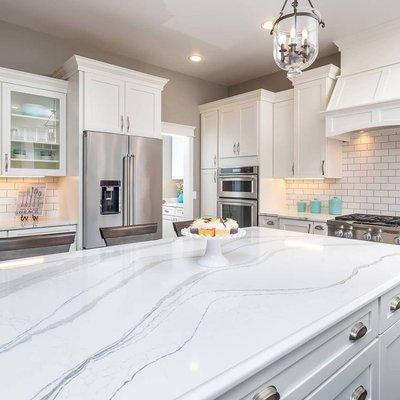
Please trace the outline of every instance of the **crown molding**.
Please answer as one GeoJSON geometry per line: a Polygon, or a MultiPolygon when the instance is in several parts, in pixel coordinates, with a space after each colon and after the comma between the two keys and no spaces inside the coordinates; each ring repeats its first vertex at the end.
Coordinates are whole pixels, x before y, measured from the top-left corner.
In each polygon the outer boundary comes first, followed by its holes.
{"type": "Polygon", "coordinates": [[[167,79],[125,68],[99,61],[76,55],[74,55],[64,63],[64,64],[60,69],[55,72],[53,76],[63,79],[68,79],[78,71],[97,73],[101,73],[102,75],[119,76],[124,80],[128,80],[131,82],[156,88],[162,90],[169,80],[167,79]]]}

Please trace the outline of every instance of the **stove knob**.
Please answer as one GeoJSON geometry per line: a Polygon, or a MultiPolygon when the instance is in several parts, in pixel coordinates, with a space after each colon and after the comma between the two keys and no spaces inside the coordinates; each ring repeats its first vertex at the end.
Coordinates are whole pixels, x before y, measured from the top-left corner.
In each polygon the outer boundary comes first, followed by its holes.
{"type": "Polygon", "coordinates": [[[349,229],[344,231],[344,237],[350,239],[354,238],[353,237],[353,227],[351,226],[350,225],[349,229]]]}
{"type": "Polygon", "coordinates": [[[371,241],[372,239],[371,228],[370,228],[367,230],[369,231],[363,234],[363,239],[367,241],[371,241]]]}
{"type": "Polygon", "coordinates": [[[343,228],[344,230],[344,226],[339,227],[341,228],[335,230],[334,235],[337,237],[343,237],[344,233],[343,228]]]}
{"type": "Polygon", "coordinates": [[[394,244],[396,245],[400,245],[400,236],[398,236],[394,238],[394,244]]]}
{"type": "Polygon", "coordinates": [[[382,231],[380,228],[379,231],[374,233],[372,236],[372,241],[377,242],[382,242],[382,234],[381,236],[382,231]]]}

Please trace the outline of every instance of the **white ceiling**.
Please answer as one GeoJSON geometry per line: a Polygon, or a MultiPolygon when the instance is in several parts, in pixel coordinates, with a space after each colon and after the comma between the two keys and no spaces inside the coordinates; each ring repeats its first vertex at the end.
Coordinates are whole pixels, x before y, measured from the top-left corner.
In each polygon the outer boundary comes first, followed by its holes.
{"type": "MultiPolygon", "coordinates": [[[[260,24],[275,17],[282,6],[283,0],[34,0],[0,0],[0,19],[39,31],[102,48],[146,62],[208,80],[228,85],[264,75],[276,70],[271,53],[272,42],[269,34],[260,29],[260,24]],[[204,61],[197,64],[191,63],[186,59],[193,51],[203,55],[204,61]]],[[[314,0],[314,4],[321,12],[327,25],[320,35],[321,56],[336,52],[333,40],[350,34],[366,27],[376,25],[400,17],[400,0],[314,0]]]]}

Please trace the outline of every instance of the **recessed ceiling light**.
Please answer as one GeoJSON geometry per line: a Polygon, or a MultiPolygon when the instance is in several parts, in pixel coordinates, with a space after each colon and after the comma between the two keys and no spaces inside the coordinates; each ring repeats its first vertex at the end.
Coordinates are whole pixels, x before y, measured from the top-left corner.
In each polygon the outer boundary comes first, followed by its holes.
{"type": "Polygon", "coordinates": [[[189,60],[193,62],[197,62],[195,63],[202,61],[203,58],[201,58],[203,57],[197,54],[192,54],[194,55],[189,56],[189,60]]]}
{"type": "Polygon", "coordinates": [[[261,25],[262,29],[267,30],[271,30],[273,26],[273,21],[267,21],[265,22],[261,25]]]}

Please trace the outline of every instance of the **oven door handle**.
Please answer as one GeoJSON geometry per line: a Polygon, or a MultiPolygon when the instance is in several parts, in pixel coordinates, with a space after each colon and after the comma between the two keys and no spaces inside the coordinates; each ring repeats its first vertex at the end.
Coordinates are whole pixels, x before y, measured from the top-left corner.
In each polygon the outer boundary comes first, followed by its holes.
{"type": "Polygon", "coordinates": [[[225,181],[247,181],[252,180],[250,181],[255,181],[257,180],[257,176],[244,176],[244,175],[236,177],[229,176],[219,175],[219,179],[225,181]]]}

